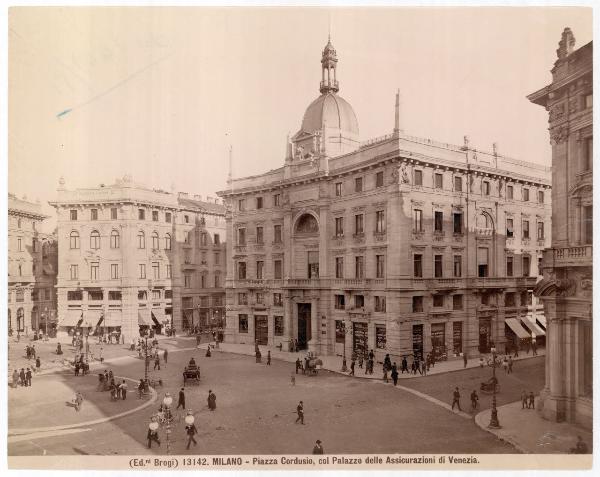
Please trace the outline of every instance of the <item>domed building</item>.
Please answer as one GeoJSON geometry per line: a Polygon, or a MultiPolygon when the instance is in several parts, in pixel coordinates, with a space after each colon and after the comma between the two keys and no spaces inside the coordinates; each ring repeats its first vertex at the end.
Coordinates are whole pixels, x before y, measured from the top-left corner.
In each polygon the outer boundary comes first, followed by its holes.
{"type": "Polygon", "coordinates": [[[337,79],[337,67],[338,59],[330,39],[322,52],[322,78],[320,84],[320,91],[321,95],[310,104],[305,112],[300,130],[292,138],[292,149],[291,158],[298,160],[313,158],[321,155],[332,157],[355,151],[359,148],[359,132],[358,121],[351,105],[338,94],[339,88],[339,83],[337,79]]]}
{"type": "Polygon", "coordinates": [[[395,120],[388,134],[359,143],[359,124],[352,106],[339,95],[337,52],[329,40],[322,52],[320,94],[306,109],[299,130],[288,140],[284,167],[249,177],[229,178],[227,190],[219,193],[227,205],[227,262],[225,342],[246,344],[251,352],[256,345],[291,351],[307,349],[319,355],[353,356],[374,351],[376,361],[382,361],[387,353],[399,363],[402,356],[460,359],[463,352],[472,358],[493,348],[504,350],[526,341],[534,329],[541,344],[543,332],[534,324],[542,318],[536,302],[530,301],[537,274],[535,265],[548,241],[550,209],[548,194],[550,169],[505,157],[494,147],[492,153],[474,149],[468,144],[454,145],[406,135],[401,124],[399,93],[395,105],[395,120]],[[537,231],[537,237],[530,236],[530,228],[537,231]]]}

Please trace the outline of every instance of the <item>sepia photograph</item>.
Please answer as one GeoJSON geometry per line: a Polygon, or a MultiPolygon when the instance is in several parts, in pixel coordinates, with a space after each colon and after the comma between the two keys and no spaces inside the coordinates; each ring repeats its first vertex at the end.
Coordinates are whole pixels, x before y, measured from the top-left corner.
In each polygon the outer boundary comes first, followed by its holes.
{"type": "Polygon", "coordinates": [[[544,470],[591,469],[593,452],[593,10],[592,6],[354,6],[323,3],[312,6],[7,6],[7,129],[6,290],[3,321],[6,356],[6,456],[8,469],[135,470],[544,470]]]}

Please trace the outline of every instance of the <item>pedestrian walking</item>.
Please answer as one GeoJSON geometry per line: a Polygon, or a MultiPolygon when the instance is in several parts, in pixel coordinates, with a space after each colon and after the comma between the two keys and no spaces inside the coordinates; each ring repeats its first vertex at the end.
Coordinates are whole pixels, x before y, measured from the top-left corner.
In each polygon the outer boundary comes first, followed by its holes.
{"type": "Polygon", "coordinates": [[[297,416],[298,416],[295,422],[296,423],[300,422],[303,426],[304,424],[304,410],[303,401],[300,401],[298,405],[297,406],[297,416]]]}
{"type": "Polygon", "coordinates": [[[403,375],[406,370],[407,374],[409,373],[407,360],[405,356],[403,356],[401,363],[401,370],[403,375]]]}
{"type": "Polygon", "coordinates": [[[426,377],[428,369],[428,365],[426,363],[422,358],[421,361],[421,375],[425,375],[426,377]]]}
{"type": "Polygon", "coordinates": [[[75,409],[78,413],[81,409],[84,399],[82,395],[81,392],[78,391],[76,394],[75,400],[74,401],[75,405],[75,409]]]}
{"type": "Polygon", "coordinates": [[[148,444],[148,448],[151,448],[151,445],[153,441],[157,443],[159,447],[161,445],[158,434],[157,430],[149,428],[148,431],[147,436],[148,444]]]}
{"type": "Polygon", "coordinates": [[[537,356],[538,355],[537,350],[537,343],[535,338],[533,338],[532,341],[532,348],[533,356],[537,356]]]}
{"type": "Polygon", "coordinates": [[[187,436],[188,436],[188,440],[186,449],[190,450],[189,449],[191,444],[193,441],[194,446],[198,445],[194,437],[198,432],[196,427],[194,423],[191,424],[187,424],[185,428],[187,436]]]}
{"type": "Polygon", "coordinates": [[[478,402],[479,398],[477,394],[476,390],[473,390],[470,396],[472,409],[475,410],[478,406],[478,402]]]}
{"type": "Polygon", "coordinates": [[[168,350],[166,349],[164,349],[163,356],[163,360],[165,365],[167,364],[168,354],[168,350]]]}
{"type": "Polygon", "coordinates": [[[31,387],[32,383],[32,372],[30,368],[28,366],[26,373],[25,372],[26,376],[27,386],[30,387],[31,387]]]}
{"type": "Polygon", "coordinates": [[[460,388],[456,387],[453,393],[452,410],[454,410],[455,405],[457,406],[459,411],[462,411],[460,404],[460,394],[459,389],[460,388]]]}
{"type": "Polygon", "coordinates": [[[528,339],[526,347],[527,346],[526,350],[527,354],[528,356],[531,350],[531,340],[530,342],[528,339]]]}
{"type": "Polygon", "coordinates": [[[74,367],[74,374],[75,376],[79,376],[80,366],[79,361],[76,361],[74,367]]]}
{"type": "Polygon", "coordinates": [[[386,354],[384,359],[384,363],[383,363],[385,367],[389,370],[391,370],[392,362],[391,364],[391,359],[389,355],[390,354],[386,354]]]}
{"type": "Polygon", "coordinates": [[[20,379],[20,385],[23,386],[27,386],[26,375],[24,369],[25,368],[21,368],[19,375],[20,379]]]}
{"type": "Polygon", "coordinates": [[[301,370],[302,365],[299,357],[298,357],[295,364],[295,371],[297,375],[300,368],[301,370]]]}
{"type": "Polygon", "coordinates": [[[121,390],[121,394],[122,400],[126,400],[128,386],[125,380],[122,380],[122,382],[120,386],[121,390]]]}
{"type": "Polygon", "coordinates": [[[158,370],[160,370],[160,359],[158,353],[155,357],[154,364],[154,369],[155,371],[158,367],[158,370]]]}
{"type": "MultiPolygon", "coordinates": [[[[33,344],[31,348],[31,356],[34,360],[36,357],[36,353],[35,344],[33,344]]],[[[534,342],[535,344],[535,339],[534,342]]]]}
{"type": "Polygon", "coordinates": [[[99,354],[99,359],[102,364],[104,360],[103,353],[103,347],[100,347],[99,354]]]}
{"type": "Polygon", "coordinates": [[[523,389],[521,395],[522,409],[528,408],[528,396],[526,391],[524,390],[523,389]]]}
{"type": "Polygon", "coordinates": [[[463,353],[463,364],[464,364],[463,368],[466,368],[467,366],[468,361],[467,354],[468,353],[463,353]]]}
{"type": "Polygon", "coordinates": [[[314,446],[312,454],[316,455],[323,454],[324,454],[324,450],[322,444],[323,443],[319,440],[316,440],[315,446],[314,446]]]}
{"type": "Polygon", "coordinates": [[[508,374],[508,360],[506,356],[505,356],[502,362],[502,366],[505,372],[505,374],[508,374]]]}
{"type": "Polygon", "coordinates": [[[13,388],[17,388],[19,383],[19,373],[16,368],[15,368],[12,375],[12,386],[13,388]]]}
{"type": "Polygon", "coordinates": [[[480,357],[479,360],[479,364],[480,368],[483,368],[484,366],[484,361],[483,357],[480,357]]]}
{"type": "Polygon", "coordinates": [[[178,395],[178,404],[176,409],[179,409],[180,405],[185,411],[186,406],[185,405],[185,395],[184,388],[181,388],[178,395]]]}
{"type": "Polygon", "coordinates": [[[509,356],[508,359],[508,374],[511,374],[513,370],[513,360],[511,356],[509,356]]]}
{"type": "Polygon", "coordinates": [[[209,409],[213,412],[216,408],[216,395],[211,391],[213,390],[209,390],[207,401],[209,409]]]}
{"type": "Polygon", "coordinates": [[[359,368],[363,369],[363,365],[364,359],[362,355],[361,354],[358,358],[358,360],[359,368]]]}
{"type": "Polygon", "coordinates": [[[349,375],[354,376],[355,372],[355,362],[354,358],[351,362],[350,368],[350,372],[349,375]]]}
{"type": "Polygon", "coordinates": [[[399,373],[398,372],[396,362],[394,362],[392,367],[391,376],[395,387],[397,385],[399,373]]]}
{"type": "Polygon", "coordinates": [[[63,354],[62,349],[61,343],[59,343],[61,342],[57,343],[56,353],[57,355],[61,355],[63,354]]]}
{"type": "Polygon", "coordinates": [[[528,404],[528,408],[535,409],[535,397],[533,391],[530,391],[529,394],[528,404]]]}
{"type": "Polygon", "coordinates": [[[389,382],[388,375],[388,370],[384,363],[383,368],[383,380],[386,384],[387,383],[389,382]]]}
{"type": "Polygon", "coordinates": [[[514,348],[514,356],[516,359],[519,355],[518,353],[519,349],[519,344],[520,343],[516,342],[514,348]]]}
{"type": "Polygon", "coordinates": [[[270,366],[271,364],[271,353],[269,349],[268,351],[267,358],[267,362],[266,364],[270,366]]]}

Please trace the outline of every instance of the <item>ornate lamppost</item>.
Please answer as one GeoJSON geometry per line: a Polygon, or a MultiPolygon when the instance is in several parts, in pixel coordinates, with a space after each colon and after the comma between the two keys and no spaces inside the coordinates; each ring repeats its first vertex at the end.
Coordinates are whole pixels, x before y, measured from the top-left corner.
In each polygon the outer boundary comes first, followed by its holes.
{"type": "Polygon", "coordinates": [[[496,359],[496,348],[493,346],[491,349],[492,357],[492,361],[491,365],[492,369],[492,377],[493,393],[491,415],[490,422],[488,426],[490,428],[501,428],[498,418],[497,409],[496,390],[497,386],[496,371],[497,364],[496,359]]]}
{"type": "Polygon", "coordinates": [[[49,310],[47,306],[44,308],[44,312],[45,330],[45,341],[49,340],[48,339],[48,328],[49,310]]]}
{"type": "Polygon", "coordinates": [[[146,330],[144,335],[145,341],[144,350],[145,372],[144,377],[145,381],[145,385],[147,388],[148,384],[148,377],[149,365],[148,344],[148,330],[146,330]]]}
{"type": "Polygon", "coordinates": [[[343,358],[341,371],[343,372],[347,372],[347,366],[346,347],[346,335],[352,333],[352,328],[346,328],[346,323],[342,322],[344,336],[343,347],[343,358]]]}
{"type": "Polygon", "coordinates": [[[171,426],[173,419],[170,406],[172,405],[173,399],[168,391],[163,398],[163,410],[165,418],[166,428],[166,442],[167,454],[171,453],[170,452],[170,442],[171,426]]]}

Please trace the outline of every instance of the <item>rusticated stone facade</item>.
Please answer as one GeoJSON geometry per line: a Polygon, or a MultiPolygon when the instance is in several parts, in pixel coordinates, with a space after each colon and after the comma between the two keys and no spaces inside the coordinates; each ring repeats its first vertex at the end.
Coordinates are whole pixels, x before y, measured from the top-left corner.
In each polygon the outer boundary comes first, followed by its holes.
{"type": "Polygon", "coordinates": [[[574,51],[575,39],[570,29],[565,28],[557,52],[558,58],[552,70],[552,83],[527,97],[534,103],[543,106],[549,113],[549,128],[552,147],[552,221],[553,225],[551,247],[544,252],[544,279],[535,290],[543,303],[548,323],[546,366],[546,381],[539,408],[543,415],[551,420],[575,422],[592,428],[592,383],[593,329],[592,323],[593,201],[593,71],[593,55],[592,42],[574,51]]]}

